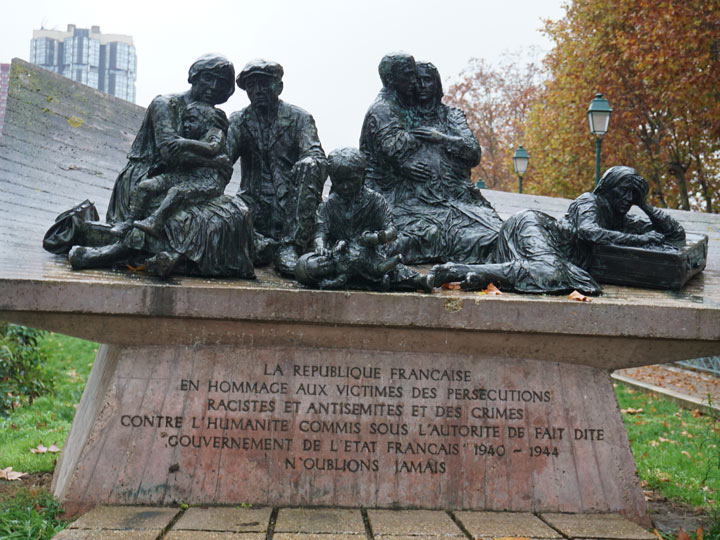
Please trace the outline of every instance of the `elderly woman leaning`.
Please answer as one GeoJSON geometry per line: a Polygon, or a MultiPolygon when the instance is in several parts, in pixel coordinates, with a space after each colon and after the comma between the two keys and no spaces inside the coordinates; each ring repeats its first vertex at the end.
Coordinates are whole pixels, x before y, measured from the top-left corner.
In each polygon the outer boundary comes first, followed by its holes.
{"type": "Polygon", "coordinates": [[[572,202],[563,218],[558,220],[538,211],[524,210],[510,217],[500,230],[492,264],[468,265],[450,263],[433,267],[430,280],[437,286],[448,282],[461,281],[462,287],[469,290],[485,288],[491,281],[511,290],[534,293],[557,293],[578,290],[587,294],[599,294],[601,287],[587,271],[594,245],[613,245],[662,248],[662,245],[684,243],[685,233],[680,224],[668,214],[649,205],[647,201],[648,183],[630,167],[618,166],[608,169],[592,193],[585,193],[572,202]],[[645,218],[627,213],[634,204],[644,212],[645,218]]]}

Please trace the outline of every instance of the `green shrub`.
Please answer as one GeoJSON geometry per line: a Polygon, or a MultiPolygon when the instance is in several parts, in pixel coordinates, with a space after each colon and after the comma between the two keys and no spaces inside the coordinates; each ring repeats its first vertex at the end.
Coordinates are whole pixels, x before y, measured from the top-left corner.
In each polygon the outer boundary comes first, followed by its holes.
{"type": "Polygon", "coordinates": [[[51,391],[54,383],[52,375],[45,369],[46,355],[38,346],[38,339],[43,333],[37,330],[17,325],[2,323],[0,327],[0,414],[6,414],[26,401],[31,404],[38,397],[51,391]]]}

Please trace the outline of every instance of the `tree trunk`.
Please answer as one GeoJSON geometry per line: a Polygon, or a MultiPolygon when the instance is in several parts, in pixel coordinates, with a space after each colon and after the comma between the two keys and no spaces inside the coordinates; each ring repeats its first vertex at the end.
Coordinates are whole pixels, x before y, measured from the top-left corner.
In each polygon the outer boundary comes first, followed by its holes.
{"type": "Polygon", "coordinates": [[[712,195],[710,192],[708,185],[704,167],[700,155],[694,154],[694,158],[696,162],[697,166],[698,178],[701,185],[702,193],[705,200],[707,213],[713,213],[712,195]]]}
{"type": "Polygon", "coordinates": [[[677,161],[674,161],[669,164],[669,171],[676,179],[680,194],[681,209],[686,210],[690,210],[689,198],[685,174],[688,167],[677,161]]]}

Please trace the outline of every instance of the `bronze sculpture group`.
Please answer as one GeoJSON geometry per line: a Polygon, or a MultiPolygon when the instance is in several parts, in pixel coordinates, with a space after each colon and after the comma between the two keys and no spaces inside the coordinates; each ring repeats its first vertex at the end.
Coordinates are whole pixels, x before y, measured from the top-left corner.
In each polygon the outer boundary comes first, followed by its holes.
{"type": "Polygon", "coordinates": [[[588,271],[593,245],[653,246],[670,251],[686,241],[682,227],[670,215],[647,204],[648,184],[630,167],[613,167],[606,172],[596,189],[577,198],[560,221],[534,210],[521,211],[504,222],[470,180],[470,169],[479,162],[481,150],[461,111],[443,104],[441,78],[431,63],[418,63],[407,53],[391,53],[380,61],[379,72],[383,88],[367,112],[361,132],[359,149],[338,149],[325,156],[312,115],[281,100],[283,68],[278,63],[259,59],[248,63],[235,79],[234,65],[222,55],[205,55],[191,65],[189,72],[190,91],[157,97],[151,103],[128,156],[128,163],[115,182],[105,224],[64,213],[63,219],[74,219],[72,234],[52,228],[54,238],[45,238],[55,253],[65,252],[74,269],[130,264],[144,265],[148,272],[163,278],[173,273],[208,276],[254,278],[254,267],[272,263],[278,272],[311,287],[425,291],[456,280],[466,289],[480,289],[493,282],[508,290],[537,293],[578,291],[596,295],[602,288],[588,271]],[[227,118],[216,106],[228,100],[236,85],[247,92],[251,105],[227,118]],[[242,171],[237,196],[223,194],[237,160],[242,171]],[[406,265],[437,262],[426,276],[406,265]],[[332,189],[328,200],[322,201],[322,189],[329,172],[332,189]],[[647,220],[628,213],[634,204],[644,212],[647,220]]]}

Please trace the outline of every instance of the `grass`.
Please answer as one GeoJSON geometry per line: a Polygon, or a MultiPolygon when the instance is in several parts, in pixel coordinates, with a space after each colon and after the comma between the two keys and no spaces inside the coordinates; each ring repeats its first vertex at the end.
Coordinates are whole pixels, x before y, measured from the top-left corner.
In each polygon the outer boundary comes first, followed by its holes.
{"type": "Polygon", "coordinates": [[[13,497],[0,501],[0,540],[49,540],[68,524],[60,518],[62,510],[58,502],[46,491],[24,490],[17,491],[13,497]]]}
{"type": "Polygon", "coordinates": [[[53,373],[55,381],[54,393],[37,398],[31,406],[25,406],[15,410],[7,417],[0,416],[0,468],[13,467],[13,470],[31,473],[53,471],[58,454],[34,454],[29,451],[41,442],[47,447],[56,442],[61,449],[68,433],[85,385],[98,345],[94,343],[53,333],[46,333],[38,344],[48,355],[46,368],[53,373]]]}
{"type": "Polygon", "coordinates": [[[672,401],[640,392],[618,383],[616,391],[640,477],[647,487],[658,491],[671,500],[684,502],[697,507],[703,507],[710,511],[720,509],[720,418],[681,408],[672,401]]]}

